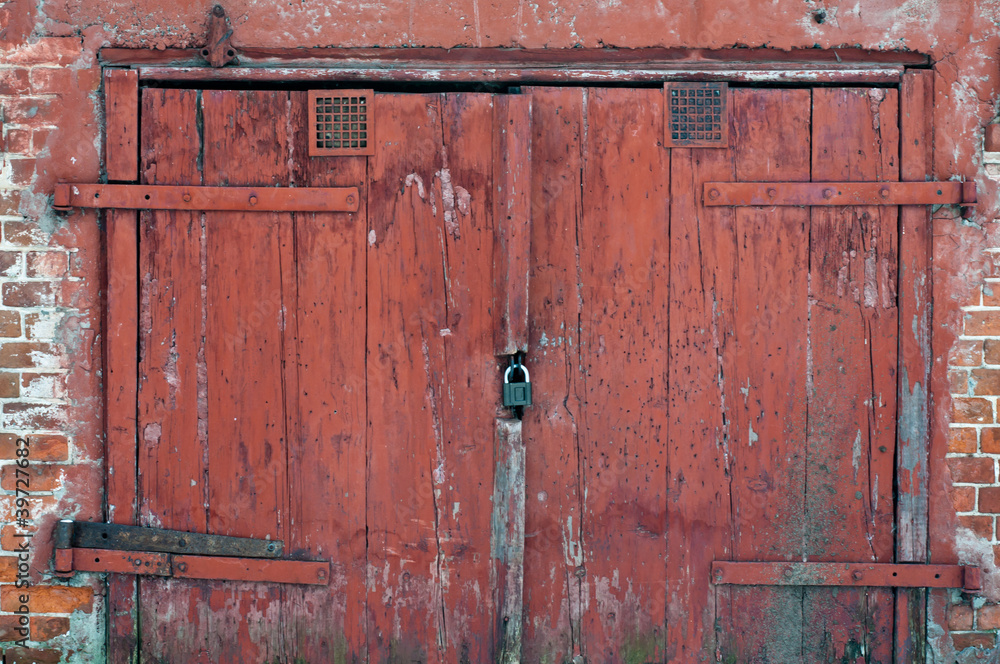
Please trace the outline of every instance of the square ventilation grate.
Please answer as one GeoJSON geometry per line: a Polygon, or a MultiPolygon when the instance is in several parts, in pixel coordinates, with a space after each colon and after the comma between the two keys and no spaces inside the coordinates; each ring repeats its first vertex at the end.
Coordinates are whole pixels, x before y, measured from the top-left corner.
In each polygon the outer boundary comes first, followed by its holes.
{"type": "Polygon", "coordinates": [[[374,151],[374,128],[373,103],[374,95],[372,90],[315,90],[309,92],[310,139],[309,146],[309,156],[371,155],[374,151]]]}
{"type": "Polygon", "coordinates": [[[665,130],[665,147],[689,147],[722,148],[728,147],[729,120],[728,115],[728,85],[724,83],[700,82],[667,82],[665,86],[666,105],[665,130]]]}

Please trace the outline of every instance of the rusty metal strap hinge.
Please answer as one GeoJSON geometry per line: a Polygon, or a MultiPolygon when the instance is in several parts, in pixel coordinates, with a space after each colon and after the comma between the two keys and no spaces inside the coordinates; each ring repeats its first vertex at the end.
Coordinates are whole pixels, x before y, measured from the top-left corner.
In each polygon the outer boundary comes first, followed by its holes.
{"type": "Polygon", "coordinates": [[[311,212],[356,212],[359,206],[359,192],[357,187],[324,188],[224,187],[173,185],[146,185],[58,183],[55,187],[53,207],[58,210],[68,210],[76,207],[91,208],[142,209],[203,211],[311,212]]]}
{"type": "Polygon", "coordinates": [[[703,204],[709,206],[778,206],[925,205],[950,205],[971,206],[977,202],[975,182],[769,182],[742,183],[736,182],[705,182],[703,204]]]}
{"type": "Polygon", "coordinates": [[[61,520],[56,526],[54,537],[54,568],[57,574],[68,575],[78,571],[146,575],[180,578],[285,583],[292,584],[325,585],[329,582],[330,567],[328,562],[276,559],[284,549],[281,541],[233,537],[122,525],[61,520]]]}
{"type": "Polygon", "coordinates": [[[932,588],[961,588],[969,592],[979,590],[981,586],[981,575],[979,567],[958,565],[938,565],[915,563],[888,564],[884,563],[810,563],[714,561],[712,567],[712,581],[717,585],[783,585],[806,586],[846,586],[932,588]]]}

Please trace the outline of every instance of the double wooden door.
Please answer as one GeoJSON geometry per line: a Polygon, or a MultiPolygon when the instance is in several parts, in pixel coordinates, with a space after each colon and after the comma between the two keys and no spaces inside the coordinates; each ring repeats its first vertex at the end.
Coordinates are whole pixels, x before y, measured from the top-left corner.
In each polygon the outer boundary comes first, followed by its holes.
{"type": "Polygon", "coordinates": [[[710,583],[712,560],[893,562],[894,469],[897,375],[897,212],[895,208],[704,207],[700,196],[705,181],[898,180],[898,103],[896,89],[732,89],[729,149],[666,149],[663,144],[663,90],[563,88],[520,89],[531,101],[531,125],[515,128],[530,143],[531,221],[527,355],[535,399],[518,425],[500,403],[503,358],[495,356],[494,258],[501,168],[494,156],[501,94],[375,94],[376,144],[372,156],[308,157],[307,93],[146,88],[141,95],[141,176],[149,184],[360,187],[361,205],[357,213],[146,211],[139,216],[138,524],[283,541],[288,558],[331,561],[329,586],[141,578],[136,616],[141,662],[488,662],[501,657],[528,662],[772,662],[893,661],[894,590],[873,588],[729,587],[710,583]],[[519,430],[524,445],[523,536],[513,542],[496,487],[509,480],[496,431],[519,430]],[[504,602],[511,567],[524,593],[513,611],[504,602]]]}

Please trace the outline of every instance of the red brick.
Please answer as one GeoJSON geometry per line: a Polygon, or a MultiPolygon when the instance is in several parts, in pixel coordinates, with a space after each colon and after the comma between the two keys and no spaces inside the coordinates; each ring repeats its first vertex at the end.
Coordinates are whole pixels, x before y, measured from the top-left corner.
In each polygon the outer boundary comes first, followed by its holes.
{"type": "Polygon", "coordinates": [[[27,186],[31,184],[35,173],[36,160],[32,158],[17,158],[8,160],[11,166],[11,172],[10,181],[15,185],[27,186]]]}
{"type": "Polygon", "coordinates": [[[979,510],[981,513],[996,514],[1000,514],[1000,487],[982,487],[979,492],[979,510]]]}
{"type": "Polygon", "coordinates": [[[970,512],[975,511],[976,493],[975,487],[961,486],[953,486],[950,491],[951,498],[956,512],[970,512]]]}
{"type": "Polygon", "coordinates": [[[30,616],[4,615],[0,617],[0,642],[12,642],[29,636],[30,616]],[[21,629],[25,631],[18,631],[21,629]]]}
{"type": "Polygon", "coordinates": [[[956,366],[978,366],[982,364],[983,352],[983,342],[979,340],[960,340],[952,348],[950,355],[949,364],[956,366]]]}
{"type": "Polygon", "coordinates": [[[26,255],[26,269],[28,277],[51,278],[60,278],[64,276],[68,269],[68,253],[64,251],[48,251],[46,252],[28,252],[26,255]]]}
{"type": "Polygon", "coordinates": [[[16,580],[18,560],[16,556],[0,556],[0,583],[10,583],[16,580]]]}
{"type": "Polygon", "coordinates": [[[0,398],[17,398],[19,395],[19,377],[17,373],[0,372],[0,398]]]}
{"type": "Polygon", "coordinates": [[[56,359],[57,351],[56,347],[51,344],[35,342],[8,342],[0,345],[0,367],[7,368],[59,368],[60,362],[56,359]]]}
{"type": "Polygon", "coordinates": [[[963,650],[967,648],[977,647],[981,648],[990,649],[994,647],[996,639],[995,633],[984,633],[968,632],[966,633],[953,633],[952,636],[953,643],[956,650],[963,650]]]}
{"type": "Polygon", "coordinates": [[[67,68],[36,67],[31,70],[30,79],[31,91],[36,94],[60,94],[72,89],[76,84],[76,78],[75,71],[67,68]]]}
{"type": "Polygon", "coordinates": [[[67,396],[67,375],[50,373],[23,373],[20,378],[20,394],[27,398],[50,399],[60,399],[67,396]]]}
{"type": "Polygon", "coordinates": [[[1000,310],[995,311],[971,311],[965,313],[965,334],[971,336],[996,336],[1000,335],[1000,310]]]}
{"type": "Polygon", "coordinates": [[[10,277],[19,275],[21,266],[21,252],[15,251],[0,251],[0,276],[5,276],[10,277]]]}
{"type": "Polygon", "coordinates": [[[70,625],[69,619],[65,617],[39,616],[32,616],[31,621],[30,628],[32,639],[37,642],[46,641],[66,633],[69,631],[70,625]]]}
{"type": "Polygon", "coordinates": [[[56,99],[27,96],[23,96],[4,102],[5,122],[12,124],[24,126],[56,125],[60,117],[66,110],[56,99]]]}
{"type": "Polygon", "coordinates": [[[4,242],[18,246],[48,246],[51,239],[49,235],[40,229],[37,223],[22,221],[8,221],[3,223],[4,242]]]}
{"type": "Polygon", "coordinates": [[[24,322],[25,336],[30,339],[40,339],[45,340],[54,338],[56,333],[56,327],[62,322],[63,318],[61,314],[50,312],[41,313],[35,312],[25,313],[24,322]]]}
{"type": "Polygon", "coordinates": [[[974,613],[971,605],[965,604],[958,604],[949,606],[947,616],[949,629],[961,631],[970,630],[973,628],[973,619],[974,613]]]}
{"type": "Polygon", "coordinates": [[[2,284],[2,301],[4,306],[13,307],[54,307],[57,303],[57,285],[50,282],[12,282],[2,284]]]}
{"type": "Polygon", "coordinates": [[[52,129],[44,128],[36,128],[32,130],[32,152],[37,155],[39,153],[46,147],[49,137],[53,131],[52,129]]]}
{"type": "Polygon", "coordinates": [[[3,404],[3,426],[9,429],[32,430],[59,430],[66,426],[68,419],[68,407],[60,404],[39,404],[14,402],[3,404]]]}
{"type": "Polygon", "coordinates": [[[951,471],[952,481],[962,483],[991,484],[996,482],[993,458],[960,457],[947,459],[951,471]]]}
{"type": "Polygon", "coordinates": [[[31,648],[13,647],[4,651],[4,660],[5,664],[58,664],[63,661],[63,654],[61,650],[51,649],[37,649],[31,648]]]}
{"type": "Polygon", "coordinates": [[[18,190],[0,190],[0,215],[17,215],[19,210],[21,192],[18,190]]]}
{"type": "Polygon", "coordinates": [[[987,539],[992,539],[994,518],[991,516],[977,516],[968,515],[957,517],[959,527],[966,528],[970,530],[980,537],[987,539]]]}
{"type": "Polygon", "coordinates": [[[31,144],[31,138],[32,132],[27,129],[8,129],[4,144],[7,153],[13,155],[32,155],[31,144]]]}
{"type": "Polygon", "coordinates": [[[12,338],[21,336],[21,321],[19,312],[13,311],[8,311],[0,310],[0,337],[12,338]]]}
{"type": "MultiPolygon", "coordinates": [[[[28,435],[27,440],[28,457],[31,462],[38,461],[64,461],[69,459],[69,444],[67,438],[61,435],[28,435]]],[[[10,433],[2,433],[0,437],[0,459],[17,459],[17,435],[10,433]]]]}
{"type": "Polygon", "coordinates": [[[969,371],[959,368],[949,368],[948,372],[949,386],[949,390],[952,395],[965,396],[969,394],[969,371]]]}
{"type": "Polygon", "coordinates": [[[59,487],[61,483],[60,478],[65,473],[67,466],[60,464],[30,463],[27,468],[21,468],[13,464],[4,465],[0,470],[0,488],[10,491],[14,491],[18,480],[29,479],[26,487],[22,482],[21,487],[30,492],[43,491],[51,491],[59,487]]]}
{"type": "Polygon", "coordinates": [[[984,427],[981,433],[981,452],[991,454],[1000,454],[1000,428],[994,427],[984,427]]]}
{"type": "Polygon", "coordinates": [[[953,398],[953,416],[952,421],[957,424],[988,424],[993,423],[993,414],[991,402],[985,399],[969,398],[953,398]]]}
{"type": "Polygon", "coordinates": [[[1000,285],[993,283],[986,283],[982,288],[983,306],[1000,306],[1000,285]]]}
{"type": "Polygon", "coordinates": [[[965,295],[964,299],[961,301],[960,306],[981,306],[982,294],[980,287],[975,287],[968,291],[965,295]]]}
{"type": "Polygon", "coordinates": [[[0,52],[0,61],[9,64],[31,65],[35,64],[50,65],[65,65],[73,63],[80,57],[82,46],[81,40],[77,37],[68,37],[47,37],[25,45],[18,48],[0,52]]]}
{"type": "Polygon", "coordinates": [[[973,387],[973,394],[982,396],[987,395],[991,396],[1000,394],[1000,369],[987,369],[984,368],[971,370],[971,383],[973,387]]]}
{"type": "Polygon", "coordinates": [[[977,628],[983,630],[991,630],[1000,629],[1000,606],[993,604],[989,604],[981,607],[977,612],[977,628]]]}
{"type": "Polygon", "coordinates": [[[20,95],[26,93],[29,88],[29,77],[28,70],[24,68],[10,68],[8,69],[0,69],[0,95],[20,95]]]}
{"type": "Polygon", "coordinates": [[[975,428],[969,427],[963,427],[959,428],[951,428],[949,431],[949,453],[955,453],[969,454],[977,452],[977,433],[975,428]]]}
{"type": "Polygon", "coordinates": [[[13,611],[19,604],[19,595],[27,592],[29,596],[28,605],[32,614],[42,613],[69,614],[76,610],[91,611],[93,602],[93,589],[87,586],[81,587],[53,586],[34,586],[30,590],[18,589],[11,587],[0,588],[0,610],[7,611],[13,611]]]}

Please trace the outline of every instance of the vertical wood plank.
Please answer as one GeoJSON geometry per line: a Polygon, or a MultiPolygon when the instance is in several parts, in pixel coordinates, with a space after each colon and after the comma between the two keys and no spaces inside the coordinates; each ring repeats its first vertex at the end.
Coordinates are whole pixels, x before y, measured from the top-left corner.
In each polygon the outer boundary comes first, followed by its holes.
{"type": "MultiPolygon", "coordinates": [[[[138,255],[137,212],[110,210],[106,213],[106,302],[104,334],[106,469],[107,521],[130,526],[136,524],[137,506],[136,430],[138,378],[136,344],[138,337],[138,255]]],[[[110,69],[105,72],[104,100],[106,112],[105,157],[109,178],[136,180],[138,168],[137,132],[138,118],[138,79],[136,73],[110,69]]],[[[137,646],[136,581],[134,576],[108,575],[108,601],[109,616],[108,659],[112,664],[123,664],[134,660],[137,646]]]]}
{"type": "Polygon", "coordinates": [[[498,320],[495,335],[495,354],[499,356],[525,352],[528,346],[528,273],[530,265],[531,221],[531,97],[527,95],[497,95],[496,100],[496,130],[494,138],[494,174],[496,239],[494,247],[494,312],[498,320]]]}
{"type": "Polygon", "coordinates": [[[714,656],[717,612],[716,599],[709,587],[711,560],[729,558],[732,550],[732,505],[729,492],[729,436],[724,409],[726,401],[721,345],[727,342],[727,322],[724,316],[733,309],[735,248],[734,212],[728,208],[704,208],[700,202],[700,183],[710,180],[731,180],[736,176],[727,150],[672,149],[671,154],[670,187],[670,282],[668,423],[667,578],[666,648],[668,661],[693,661],[714,656]]]}
{"type": "MultiPolygon", "coordinates": [[[[491,147],[496,132],[495,95],[460,93],[441,97],[442,123],[441,167],[435,177],[431,195],[440,195],[441,208],[439,224],[441,228],[446,324],[438,333],[444,344],[443,398],[441,403],[442,435],[436,469],[443,479],[437,489],[437,528],[440,547],[446,646],[443,652],[445,661],[496,661],[494,570],[491,539],[492,507],[489,496],[494,485],[495,415],[500,406],[500,371],[493,353],[495,318],[492,310],[493,268],[489,259],[495,243],[495,218],[498,206],[493,189],[494,162],[491,147]]],[[[511,161],[509,168],[524,168],[516,177],[521,188],[530,175],[523,160],[511,161]]],[[[526,255],[519,257],[526,281],[526,255]]]]}
{"type": "Polygon", "coordinates": [[[117,69],[108,69],[104,71],[105,127],[105,170],[109,182],[134,181],[138,179],[139,113],[138,73],[137,70],[117,69]]]}
{"type": "MultiPolygon", "coordinates": [[[[810,359],[809,427],[807,455],[805,555],[811,560],[891,561],[894,554],[894,477],[897,382],[897,210],[889,207],[846,207],[842,208],[813,208],[811,215],[810,258],[810,359]]],[[[845,181],[897,180],[898,176],[898,98],[895,89],[817,89],[813,91],[812,180],[845,181]]],[[[807,657],[843,656],[861,648],[874,659],[892,659],[893,591],[886,589],[853,589],[835,594],[825,589],[805,589],[807,657]]]]}
{"type": "Polygon", "coordinates": [[[523,662],[563,662],[580,655],[580,624],[584,601],[579,571],[584,571],[581,538],[581,491],[579,473],[578,419],[582,413],[579,394],[580,276],[577,258],[578,220],[581,214],[581,150],[584,100],[588,91],[578,88],[525,88],[523,92],[532,96],[532,248],[529,288],[529,352],[532,383],[545,388],[534,390],[532,407],[524,410],[523,431],[530,458],[525,468],[526,477],[523,662]]]}
{"type": "MultiPolygon", "coordinates": [[[[806,438],[808,291],[808,210],[799,208],[736,208],[733,212],[732,259],[717,266],[714,280],[733,282],[731,297],[712,305],[719,309],[722,396],[728,449],[731,459],[732,559],[750,561],[780,561],[801,558],[805,528],[802,506],[806,478],[804,449],[806,438]]],[[[733,173],[737,181],[808,181],[810,173],[810,93],[805,90],[769,90],[737,89],[730,92],[733,173]]],[[[735,657],[740,661],[767,656],[772,661],[795,662],[801,658],[802,588],[718,587],[717,592],[722,658],[735,657]]]]}
{"type": "MultiPolygon", "coordinates": [[[[930,412],[929,388],[931,361],[931,325],[932,273],[930,269],[932,230],[929,207],[904,205],[900,210],[899,329],[899,416],[896,466],[897,490],[896,556],[899,562],[926,562],[928,542],[928,465],[930,412]]],[[[904,76],[900,92],[900,179],[906,181],[923,181],[932,175],[933,165],[931,119],[933,115],[933,71],[908,71],[904,76]]],[[[926,591],[921,589],[907,590],[897,590],[896,661],[902,664],[917,664],[925,661],[926,617],[926,591]]]]}
{"type": "Polygon", "coordinates": [[[331,561],[333,574],[328,588],[292,587],[285,589],[284,623],[288,641],[287,650],[308,661],[365,661],[367,645],[366,628],[366,398],[365,365],[366,330],[367,157],[308,158],[307,103],[306,92],[292,92],[289,120],[295,185],[318,187],[359,186],[360,200],[358,212],[333,214],[295,214],[291,255],[282,254],[282,271],[291,270],[293,289],[285,285],[286,358],[285,367],[289,438],[289,485],[291,530],[286,545],[287,555],[331,561]]]}
{"type": "Polygon", "coordinates": [[[496,565],[497,649],[495,661],[501,664],[517,664],[522,661],[522,635],[524,575],[525,495],[525,449],[522,433],[522,423],[518,420],[496,419],[496,454],[493,502],[493,556],[496,565]]]}
{"type": "Polygon", "coordinates": [[[579,419],[580,466],[584,497],[582,518],[585,583],[590,601],[582,620],[583,655],[592,661],[654,661],[664,656],[665,598],[662,582],[666,571],[666,449],[668,370],[669,152],[662,148],[663,93],[657,89],[592,89],[584,113],[582,212],[577,229],[581,287],[580,377],[584,406],[579,419]]]}
{"type": "Polygon", "coordinates": [[[444,443],[443,416],[445,357],[443,330],[448,328],[442,251],[445,244],[438,208],[441,194],[433,189],[435,173],[441,168],[441,99],[439,95],[385,94],[375,96],[375,111],[379,120],[379,138],[375,153],[369,160],[368,317],[367,377],[373,407],[368,416],[368,648],[370,661],[441,661],[447,645],[441,575],[442,556],[437,527],[441,510],[450,508],[438,504],[438,492],[444,480],[440,450],[444,443]]]}

